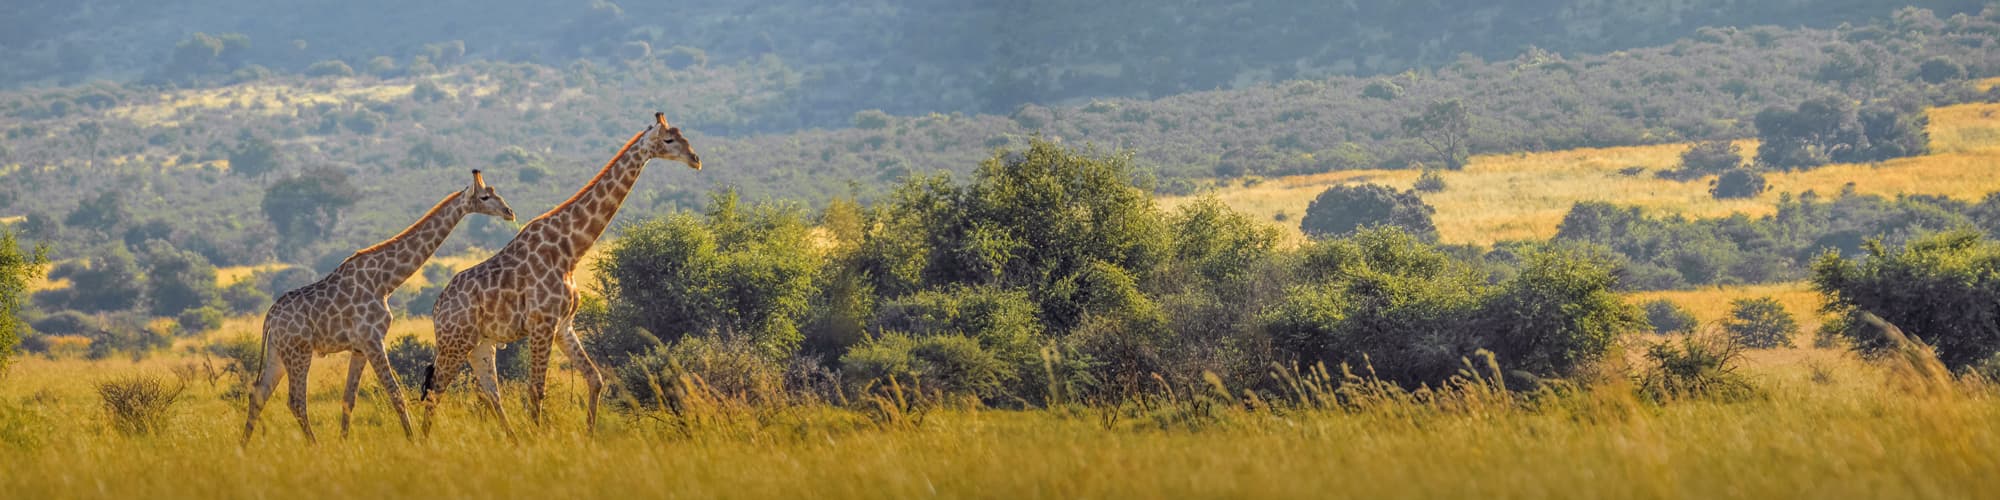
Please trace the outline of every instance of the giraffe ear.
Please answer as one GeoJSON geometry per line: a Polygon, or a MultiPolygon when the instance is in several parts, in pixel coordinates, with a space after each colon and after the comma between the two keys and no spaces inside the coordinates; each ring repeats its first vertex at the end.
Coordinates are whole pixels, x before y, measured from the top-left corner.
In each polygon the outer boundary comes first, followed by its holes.
{"type": "Polygon", "coordinates": [[[473,182],[473,187],[482,189],[486,186],[483,180],[483,176],[481,170],[476,169],[472,170],[473,182]]]}

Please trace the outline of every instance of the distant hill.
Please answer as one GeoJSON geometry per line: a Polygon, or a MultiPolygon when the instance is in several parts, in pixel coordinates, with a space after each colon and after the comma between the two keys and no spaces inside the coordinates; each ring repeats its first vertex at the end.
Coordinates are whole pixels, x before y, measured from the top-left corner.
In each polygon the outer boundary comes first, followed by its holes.
{"type": "MultiPolygon", "coordinates": [[[[453,63],[460,58],[566,67],[578,60],[604,64],[639,58],[663,58],[677,65],[734,65],[772,56],[798,71],[804,84],[796,99],[799,119],[760,126],[763,132],[802,126],[840,126],[856,111],[879,108],[894,114],[1008,112],[1023,104],[1117,97],[1147,98],[1335,75],[1369,76],[1452,65],[1468,58],[1509,59],[1531,48],[1566,54],[1611,52],[1690,38],[1702,27],[1769,25],[1826,28],[1885,16],[1895,5],[1863,0],[1685,0],[1548,0],[1349,2],[1310,0],[982,1],[882,0],[831,3],[802,0],[614,2],[607,1],[445,0],[414,2],[375,0],[210,0],[204,1],[28,0],[13,2],[0,27],[0,84],[15,86],[76,83],[95,79],[189,83],[200,69],[224,75],[253,66],[291,73],[333,59],[359,69],[384,56],[400,67],[453,63]],[[235,37],[181,54],[197,32],[235,37]]],[[[1901,3],[1933,10],[1940,19],[1981,10],[1980,0],[1920,0],[1901,3]]],[[[1896,27],[1928,20],[1898,18],[1896,27]]]]}

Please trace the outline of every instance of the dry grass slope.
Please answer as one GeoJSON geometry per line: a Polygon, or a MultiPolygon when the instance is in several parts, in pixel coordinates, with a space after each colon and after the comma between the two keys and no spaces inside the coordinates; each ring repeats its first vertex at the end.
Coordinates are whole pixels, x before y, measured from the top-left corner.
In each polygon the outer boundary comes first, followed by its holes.
{"type": "MultiPolygon", "coordinates": [[[[2000,189],[2000,176],[1991,175],[1991,166],[2000,162],[2000,104],[1977,103],[1929,109],[1932,155],[1864,165],[1833,165],[1805,172],[1770,174],[1770,191],[1758,198],[1716,201],[1709,195],[1706,181],[1678,182],[1656,178],[1654,172],[1675,167],[1687,144],[1585,149],[1551,152],[1476,156],[1464,171],[1442,173],[1448,189],[1423,197],[1437,209],[1436,224],[1446,242],[1488,244],[1502,240],[1545,239],[1554,235],[1563,215],[1578,201],[1601,201],[1640,206],[1659,214],[1678,213],[1693,217],[1717,217],[1739,212],[1754,215],[1770,214],[1781,193],[1837,192],[1850,182],[1863,194],[1938,194],[1971,201],[2000,189]],[[1637,166],[1645,172],[1625,176],[1619,171],[1637,166]]],[[[1269,219],[1279,213],[1287,214],[1286,230],[1294,234],[1309,201],[1329,186],[1354,183],[1376,183],[1407,190],[1414,182],[1419,172],[1404,170],[1356,170],[1261,180],[1256,186],[1218,188],[1208,193],[1240,211],[1269,219]]],[[[1176,206],[1193,197],[1164,197],[1163,205],[1176,206]]],[[[1755,150],[1755,141],[1739,142],[1746,152],[1755,150]]]]}

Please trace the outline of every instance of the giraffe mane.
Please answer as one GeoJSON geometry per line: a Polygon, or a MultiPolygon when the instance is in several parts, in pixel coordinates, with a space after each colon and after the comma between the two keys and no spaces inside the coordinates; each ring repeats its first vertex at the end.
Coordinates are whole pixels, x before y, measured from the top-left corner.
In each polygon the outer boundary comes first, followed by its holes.
{"type": "Polygon", "coordinates": [[[445,197],[409,226],[402,231],[388,239],[357,251],[342,263],[357,257],[379,251],[388,245],[406,238],[426,220],[441,210],[448,204],[463,195],[463,191],[455,191],[445,197]]]}
{"type": "Polygon", "coordinates": [[[626,155],[629,151],[652,128],[649,128],[634,135],[607,163],[599,172],[574,194],[569,198],[543,214],[530,221],[532,223],[546,219],[562,211],[581,200],[586,194],[592,192],[595,187],[602,182],[613,166],[626,155]]]}

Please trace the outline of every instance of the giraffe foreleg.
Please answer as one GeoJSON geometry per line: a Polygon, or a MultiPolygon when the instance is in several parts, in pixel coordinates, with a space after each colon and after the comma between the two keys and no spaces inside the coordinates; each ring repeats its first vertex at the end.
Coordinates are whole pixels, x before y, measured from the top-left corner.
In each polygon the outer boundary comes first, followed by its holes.
{"type": "Polygon", "coordinates": [[[529,336],[530,361],[529,372],[529,395],[528,409],[533,423],[538,426],[542,423],[542,405],[546,392],[547,375],[554,336],[553,325],[549,328],[532,330],[529,336]]]}
{"type": "Polygon", "coordinates": [[[403,397],[398,379],[389,363],[384,346],[379,342],[375,342],[366,353],[367,359],[369,364],[375,372],[388,397],[397,413],[401,424],[407,438],[414,438],[410,416],[403,397]]]}
{"type": "Polygon", "coordinates": [[[342,411],[340,421],[341,438],[346,439],[350,434],[350,422],[358,392],[359,383],[363,369],[366,365],[366,360],[360,351],[351,351],[349,361],[349,370],[342,402],[342,411]]]}

